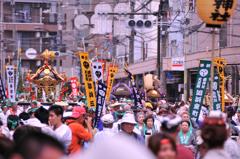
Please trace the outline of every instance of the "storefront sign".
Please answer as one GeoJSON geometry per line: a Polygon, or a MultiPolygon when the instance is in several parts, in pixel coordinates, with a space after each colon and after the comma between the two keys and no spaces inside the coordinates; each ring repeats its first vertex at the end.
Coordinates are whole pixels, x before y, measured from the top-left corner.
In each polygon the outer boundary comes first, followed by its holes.
{"type": "Polygon", "coordinates": [[[118,67],[113,65],[110,65],[108,70],[107,85],[106,102],[107,101],[111,100],[110,99],[110,95],[111,93],[114,80],[114,78],[116,74],[118,71],[118,67]]]}
{"type": "Polygon", "coordinates": [[[200,65],[198,70],[197,81],[196,79],[196,84],[193,95],[192,99],[192,103],[190,109],[190,116],[192,120],[196,122],[198,119],[201,109],[202,104],[203,102],[204,96],[206,92],[207,85],[209,81],[210,76],[211,62],[212,61],[200,60],[200,65]]]}
{"type": "Polygon", "coordinates": [[[14,80],[15,82],[14,77],[15,74],[14,70],[14,66],[13,65],[10,65],[6,66],[7,79],[8,89],[8,98],[12,101],[10,102],[15,102],[15,87],[14,84],[15,84],[14,80]]]}
{"type": "Polygon", "coordinates": [[[0,100],[3,101],[6,99],[5,89],[4,88],[3,82],[1,76],[0,77],[0,100]]]}
{"type": "Polygon", "coordinates": [[[88,57],[88,53],[87,53],[84,52],[79,54],[80,58],[82,73],[84,81],[85,88],[86,92],[86,95],[88,103],[88,107],[96,107],[96,98],[94,86],[93,80],[92,73],[91,65],[88,57]]]}
{"type": "Polygon", "coordinates": [[[100,118],[102,114],[103,109],[105,102],[106,93],[107,89],[106,85],[105,85],[101,82],[98,83],[97,96],[97,104],[95,116],[95,127],[97,126],[99,121],[100,121],[100,118]]]}
{"type": "Polygon", "coordinates": [[[176,57],[172,58],[171,70],[176,71],[184,71],[184,57],[176,57]]]}
{"type": "Polygon", "coordinates": [[[213,89],[213,110],[220,110],[221,112],[221,101],[220,97],[219,84],[219,77],[216,69],[214,70],[214,74],[213,89]]]}
{"type": "Polygon", "coordinates": [[[31,48],[30,48],[26,50],[25,54],[27,58],[31,59],[35,59],[37,56],[37,51],[35,49],[31,48]]]}

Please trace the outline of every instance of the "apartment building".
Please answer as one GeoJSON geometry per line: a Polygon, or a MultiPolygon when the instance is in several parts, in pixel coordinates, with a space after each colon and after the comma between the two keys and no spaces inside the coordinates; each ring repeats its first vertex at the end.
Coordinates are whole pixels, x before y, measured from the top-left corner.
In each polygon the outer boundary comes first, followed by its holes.
{"type": "MultiPolygon", "coordinates": [[[[31,70],[34,72],[41,64],[39,55],[46,49],[57,50],[57,29],[58,31],[57,22],[57,1],[55,0],[42,1],[36,0],[4,0],[0,2],[1,6],[0,8],[1,18],[1,28],[0,26],[1,34],[1,59],[2,67],[9,63],[16,65],[17,63],[17,59],[20,58],[22,59],[22,71],[25,72],[31,70]],[[34,53],[30,58],[26,53],[27,49],[32,49],[34,53]]],[[[2,70],[2,76],[4,80],[5,74],[2,70]]]]}
{"type": "MultiPolygon", "coordinates": [[[[207,28],[198,16],[194,2],[192,0],[193,4],[192,9],[186,16],[189,22],[182,27],[185,28],[183,40],[182,44],[183,48],[184,62],[184,67],[186,72],[187,78],[187,83],[186,88],[188,96],[192,95],[195,84],[197,69],[199,65],[199,60],[204,59],[209,60],[211,59],[212,45],[212,36],[211,34],[212,28],[207,28]]],[[[219,29],[215,29],[216,35],[214,47],[214,57],[221,57],[225,58],[227,62],[227,66],[225,67],[226,85],[226,90],[233,95],[238,95],[240,87],[239,86],[239,75],[240,62],[239,64],[240,56],[239,52],[240,50],[240,37],[237,31],[240,29],[239,20],[240,16],[240,12],[236,9],[232,18],[225,24],[219,29]]],[[[171,63],[172,57],[166,57],[164,59],[164,63],[163,70],[167,71],[171,70],[171,63]]]]}

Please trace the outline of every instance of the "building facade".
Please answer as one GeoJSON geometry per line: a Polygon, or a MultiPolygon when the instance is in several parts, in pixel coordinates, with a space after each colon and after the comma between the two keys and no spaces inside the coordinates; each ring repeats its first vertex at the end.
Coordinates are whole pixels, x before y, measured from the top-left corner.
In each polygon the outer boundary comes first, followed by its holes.
{"type": "Polygon", "coordinates": [[[42,51],[46,49],[55,50],[57,49],[57,11],[56,13],[57,6],[57,2],[53,0],[46,1],[28,0],[5,0],[0,2],[1,4],[0,10],[1,16],[1,58],[2,74],[3,80],[5,75],[4,71],[4,66],[7,64],[11,64],[16,65],[19,58],[23,59],[22,60],[22,69],[25,73],[30,70],[35,71],[37,67],[41,65],[40,57],[39,56],[42,51]],[[30,48],[34,49],[36,53],[33,58],[29,58],[26,54],[26,51],[30,48]]]}

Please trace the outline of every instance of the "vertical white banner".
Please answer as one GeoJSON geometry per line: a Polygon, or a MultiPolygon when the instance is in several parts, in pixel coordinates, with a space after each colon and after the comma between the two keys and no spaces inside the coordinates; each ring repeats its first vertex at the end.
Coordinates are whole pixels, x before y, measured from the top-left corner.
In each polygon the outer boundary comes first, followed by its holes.
{"type": "Polygon", "coordinates": [[[10,65],[6,66],[7,79],[8,93],[8,98],[12,101],[10,102],[15,102],[15,87],[14,84],[15,84],[14,80],[15,82],[14,77],[15,73],[14,71],[14,67],[13,65],[10,65]]]}
{"type": "Polygon", "coordinates": [[[103,64],[100,62],[92,62],[92,67],[94,80],[95,84],[98,80],[99,81],[103,83],[103,67],[102,69],[103,64]]]}

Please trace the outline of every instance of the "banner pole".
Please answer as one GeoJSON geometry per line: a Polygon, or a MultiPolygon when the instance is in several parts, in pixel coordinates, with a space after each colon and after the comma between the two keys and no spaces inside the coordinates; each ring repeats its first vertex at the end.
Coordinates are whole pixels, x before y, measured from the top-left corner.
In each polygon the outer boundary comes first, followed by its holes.
{"type": "Polygon", "coordinates": [[[213,91],[214,87],[213,89],[214,74],[214,53],[215,49],[214,51],[215,47],[215,28],[213,28],[211,32],[212,34],[212,45],[211,60],[211,71],[210,90],[209,89],[210,97],[210,110],[213,110],[213,91]]]}

